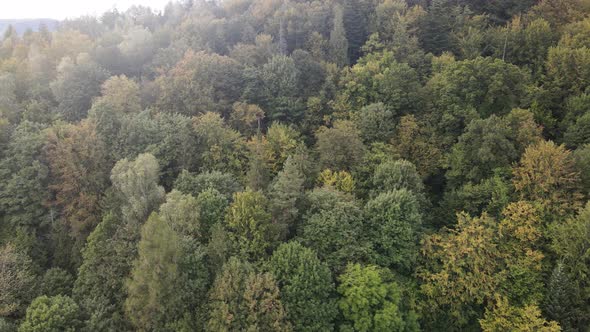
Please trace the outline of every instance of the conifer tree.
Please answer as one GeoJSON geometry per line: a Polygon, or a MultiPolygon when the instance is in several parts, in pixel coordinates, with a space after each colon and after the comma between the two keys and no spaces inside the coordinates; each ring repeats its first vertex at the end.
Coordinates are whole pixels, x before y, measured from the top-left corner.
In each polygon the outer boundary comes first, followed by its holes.
{"type": "Polygon", "coordinates": [[[336,63],[339,67],[345,66],[349,64],[348,51],[348,47],[349,47],[343,20],[343,9],[338,6],[334,8],[334,15],[332,31],[331,30],[329,42],[332,62],[336,63]]]}

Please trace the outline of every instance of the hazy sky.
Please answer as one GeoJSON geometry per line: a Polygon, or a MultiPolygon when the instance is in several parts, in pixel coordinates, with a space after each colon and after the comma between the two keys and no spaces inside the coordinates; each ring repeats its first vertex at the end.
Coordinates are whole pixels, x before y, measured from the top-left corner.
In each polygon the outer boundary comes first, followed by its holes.
{"type": "Polygon", "coordinates": [[[151,7],[161,11],[170,0],[2,0],[0,7],[0,19],[42,18],[47,18],[60,19],[76,17],[84,15],[99,15],[108,10],[114,7],[123,12],[132,5],[142,5],[151,7]]]}

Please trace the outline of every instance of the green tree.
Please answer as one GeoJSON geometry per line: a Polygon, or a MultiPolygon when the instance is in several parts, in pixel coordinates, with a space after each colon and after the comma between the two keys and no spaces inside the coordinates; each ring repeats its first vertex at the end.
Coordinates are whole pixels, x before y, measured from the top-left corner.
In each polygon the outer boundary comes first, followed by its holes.
{"type": "Polygon", "coordinates": [[[453,146],[449,156],[449,169],[446,174],[446,176],[451,186],[456,188],[470,181],[474,183],[478,183],[494,174],[494,171],[499,168],[507,168],[518,159],[519,155],[514,144],[510,138],[511,134],[510,129],[502,119],[493,115],[484,120],[473,120],[467,126],[465,133],[460,136],[458,142],[453,146]]]}
{"type": "Polygon", "coordinates": [[[236,258],[232,256],[225,264],[213,283],[209,297],[210,309],[210,317],[207,326],[207,331],[234,331],[245,330],[248,325],[248,309],[244,297],[244,293],[247,286],[246,282],[249,276],[252,272],[252,267],[246,263],[242,263],[236,258]]]}
{"type": "Polygon", "coordinates": [[[343,10],[339,6],[335,6],[333,13],[334,17],[329,41],[330,53],[330,57],[331,61],[335,63],[340,67],[345,66],[349,64],[348,51],[349,46],[344,25],[343,18],[343,10]]]}
{"type": "Polygon", "coordinates": [[[472,60],[454,61],[444,66],[441,71],[434,74],[427,84],[427,91],[430,96],[433,108],[446,113],[449,108],[457,107],[461,109],[474,108],[482,118],[495,114],[499,116],[509,113],[511,109],[519,106],[526,92],[529,76],[523,69],[498,59],[479,57],[472,60]]]}
{"type": "Polygon", "coordinates": [[[388,142],[393,136],[395,127],[394,112],[388,109],[385,104],[381,103],[374,103],[363,107],[358,111],[352,114],[354,121],[358,125],[361,136],[365,144],[376,142],[388,142]]]}
{"type": "Polygon", "coordinates": [[[190,237],[194,239],[204,240],[200,217],[200,209],[199,202],[192,195],[183,194],[176,190],[174,190],[166,195],[166,202],[161,205],[159,211],[159,217],[170,227],[174,230],[177,234],[190,237]]]}
{"type": "Polygon", "coordinates": [[[58,67],[58,74],[56,80],[51,83],[51,88],[55,97],[58,102],[58,111],[66,121],[77,121],[84,118],[91,106],[92,99],[100,94],[100,89],[101,85],[109,76],[107,71],[91,60],[89,54],[82,53],[77,56],[75,62],[69,57],[63,58],[58,67]]]}
{"type": "Polygon", "coordinates": [[[402,189],[406,189],[416,195],[422,195],[424,190],[424,185],[420,176],[417,172],[416,167],[411,162],[401,159],[394,161],[387,161],[380,164],[376,167],[372,180],[373,190],[377,193],[385,192],[402,189]]]}
{"type": "Polygon", "coordinates": [[[349,264],[345,272],[339,277],[340,285],[337,290],[342,296],[338,304],[346,321],[341,328],[353,331],[416,331],[416,317],[411,313],[401,313],[401,292],[397,283],[392,280],[389,272],[376,266],[371,265],[363,267],[359,264],[349,264]]]}
{"type": "Polygon", "coordinates": [[[79,319],[81,315],[80,308],[70,297],[59,295],[54,297],[41,296],[35,299],[27,309],[26,317],[23,322],[19,327],[18,332],[62,332],[60,331],[70,332],[79,331],[82,325],[79,319]]]}
{"type": "Polygon", "coordinates": [[[141,239],[138,244],[138,258],[134,261],[130,278],[126,284],[128,296],[125,302],[125,311],[132,324],[140,331],[172,331],[170,324],[176,320],[183,313],[178,311],[181,304],[177,302],[180,300],[179,288],[177,284],[179,277],[178,264],[182,251],[180,244],[180,238],[167,221],[168,216],[163,218],[154,213],[149,218],[142,228],[141,233],[141,239]]]}
{"type": "Polygon", "coordinates": [[[87,323],[88,328],[99,331],[112,330],[124,330],[128,328],[129,323],[124,320],[125,285],[124,281],[131,271],[133,263],[137,256],[137,245],[141,236],[141,227],[151,212],[155,210],[164,199],[164,189],[158,185],[159,175],[159,167],[156,159],[152,155],[142,154],[132,161],[124,159],[116,164],[111,173],[111,180],[115,193],[115,208],[107,214],[88,238],[86,247],[83,251],[83,262],[80,268],[73,292],[74,297],[89,316],[87,323]]]}
{"type": "MultiPolygon", "coordinates": [[[[581,188],[590,188],[590,144],[587,144],[581,147],[580,147],[573,152],[574,157],[575,161],[576,171],[580,173],[581,188]]],[[[586,194],[590,194],[590,190],[586,189],[586,194]]]]}
{"type": "Polygon", "coordinates": [[[119,114],[132,113],[139,113],[141,110],[140,89],[137,83],[124,75],[112,76],[103,83],[101,89],[101,96],[97,98],[93,101],[93,108],[98,107],[107,107],[115,112],[119,114]]]}
{"type": "Polygon", "coordinates": [[[21,316],[24,312],[27,305],[32,298],[36,281],[32,264],[31,259],[17,250],[13,244],[7,244],[0,247],[0,317],[7,318],[21,316]]]}
{"type": "Polygon", "coordinates": [[[245,304],[248,309],[247,324],[247,331],[254,331],[291,331],[291,325],[286,319],[285,312],[280,297],[279,289],[272,274],[268,273],[259,273],[255,274],[251,273],[246,281],[246,287],[244,291],[244,298],[245,304]]]}
{"type": "Polygon", "coordinates": [[[61,295],[70,296],[72,291],[74,280],[72,275],[67,271],[63,269],[59,268],[49,268],[44,274],[40,283],[40,287],[39,294],[49,296],[54,296],[61,295]]]}
{"type": "Polygon", "coordinates": [[[418,201],[414,195],[406,189],[395,189],[380,194],[368,202],[365,208],[365,214],[371,239],[376,253],[375,262],[380,266],[388,267],[403,273],[411,272],[415,264],[418,253],[419,234],[422,226],[422,217],[418,201]]]}
{"type": "Polygon", "coordinates": [[[563,263],[565,271],[572,280],[580,286],[580,294],[583,300],[590,298],[590,286],[588,258],[589,251],[588,243],[589,245],[588,235],[590,231],[590,203],[587,203],[585,207],[579,210],[577,216],[568,219],[564,222],[554,225],[551,231],[551,246],[563,263]]]}
{"type": "Polygon", "coordinates": [[[364,261],[368,259],[372,253],[370,241],[365,238],[366,233],[361,209],[352,196],[337,191],[329,187],[325,187],[320,189],[316,189],[309,193],[306,198],[309,204],[306,215],[298,232],[297,240],[307,247],[315,251],[320,259],[328,265],[333,272],[341,272],[348,262],[364,261]]]}
{"type": "Polygon", "coordinates": [[[231,58],[213,53],[187,51],[182,59],[170,70],[164,75],[159,77],[157,81],[160,88],[160,92],[156,104],[159,109],[166,112],[174,112],[193,116],[208,112],[219,112],[228,115],[234,102],[239,99],[243,86],[242,66],[231,58]]]}
{"type": "Polygon", "coordinates": [[[319,154],[319,163],[323,169],[328,168],[334,170],[347,170],[349,171],[360,163],[364,153],[365,148],[360,138],[360,134],[354,123],[347,121],[337,121],[332,128],[322,127],[316,132],[316,136],[317,140],[316,149],[319,154]]]}
{"type": "Polygon", "coordinates": [[[120,192],[123,196],[124,203],[121,209],[122,214],[126,221],[131,226],[137,226],[144,222],[154,208],[161,203],[164,197],[164,189],[158,185],[159,177],[159,167],[157,159],[152,154],[142,154],[132,161],[125,159],[121,160],[113,167],[110,178],[114,188],[120,192]]]}
{"type": "Polygon", "coordinates": [[[290,156],[284,164],[283,170],[279,172],[274,182],[269,189],[270,209],[274,224],[277,225],[280,238],[284,239],[294,232],[296,223],[299,215],[299,208],[303,195],[304,176],[298,168],[296,162],[290,156]]]}
{"type": "Polygon", "coordinates": [[[40,160],[42,148],[45,142],[44,127],[43,125],[27,121],[23,121],[12,133],[10,140],[5,152],[7,157],[0,162],[0,176],[3,184],[0,188],[0,208],[5,223],[14,229],[19,226],[35,227],[46,220],[47,214],[44,204],[49,197],[47,186],[49,175],[48,167],[40,160]]]}
{"type": "Polygon", "coordinates": [[[271,222],[271,216],[268,210],[268,200],[261,192],[249,191],[234,194],[233,203],[227,209],[226,222],[230,240],[235,249],[236,253],[244,260],[254,262],[265,257],[267,253],[272,247],[276,233],[271,222]]]}
{"type": "Polygon", "coordinates": [[[358,63],[344,73],[340,84],[342,88],[337,101],[338,110],[343,112],[352,111],[357,111],[364,107],[373,103],[383,103],[387,109],[395,115],[403,115],[419,110],[422,100],[420,93],[422,89],[416,70],[411,67],[406,63],[398,62],[391,50],[369,54],[360,59],[358,63]]]}
{"type": "Polygon", "coordinates": [[[275,250],[268,264],[270,272],[274,275],[281,293],[281,301],[285,308],[287,318],[293,325],[294,331],[328,331],[333,329],[337,308],[333,297],[335,289],[330,271],[326,264],[322,263],[313,251],[296,242],[290,242],[281,245],[275,250]]]}
{"type": "Polygon", "coordinates": [[[577,285],[572,280],[566,271],[563,263],[558,262],[551,274],[547,287],[547,294],[544,301],[544,305],[543,309],[547,313],[547,317],[558,322],[561,328],[566,331],[575,330],[577,326],[584,326],[583,304],[581,300],[580,291],[577,285]]]}
{"type": "Polygon", "coordinates": [[[238,132],[228,127],[219,114],[208,112],[194,118],[193,126],[199,143],[201,147],[201,159],[202,171],[217,171],[230,173],[239,176],[244,172],[246,160],[245,162],[246,147],[245,142],[238,132]]]}
{"type": "Polygon", "coordinates": [[[233,175],[229,173],[223,173],[219,171],[207,171],[202,173],[196,174],[183,170],[179,175],[174,184],[174,188],[184,193],[197,197],[202,193],[210,189],[216,190],[229,200],[233,195],[235,193],[243,190],[243,187],[233,175]]]}

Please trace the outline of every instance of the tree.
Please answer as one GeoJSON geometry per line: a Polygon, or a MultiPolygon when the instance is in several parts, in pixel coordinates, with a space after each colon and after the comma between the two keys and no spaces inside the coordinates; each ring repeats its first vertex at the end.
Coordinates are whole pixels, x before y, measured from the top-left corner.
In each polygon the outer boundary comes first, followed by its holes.
{"type": "Polygon", "coordinates": [[[276,233],[271,223],[271,216],[268,210],[268,200],[261,192],[249,191],[234,194],[233,202],[228,209],[226,217],[226,224],[229,232],[229,236],[236,253],[244,260],[254,262],[265,257],[268,251],[272,247],[276,233]]]}
{"type": "Polygon", "coordinates": [[[111,213],[107,213],[88,238],[86,247],[82,250],[83,262],[79,269],[77,278],[74,284],[73,297],[88,316],[86,326],[90,329],[98,331],[125,330],[130,328],[129,324],[124,318],[125,286],[124,282],[131,269],[132,257],[128,257],[130,249],[129,244],[121,239],[118,230],[122,228],[124,224],[121,218],[111,213]]]}
{"type": "Polygon", "coordinates": [[[181,305],[180,300],[179,288],[177,283],[179,278],[178,263],[181,255],[180,238],[166,219],[153,213],[141,229],[141,239],[138,244],[138,258],[134,261],[130,278],[126,283],[128,296],[125,302],[125,311],[133,325],[140,331],[173,331],[171,324],[183,314],[179,310],[181,305]]]}
{"type": "Polygon", "coordinates": [[[365,144],[369,144],[373,142],[388,142],[393,136],[395,127],[394,112],[388,109],[385,104],[380,102],[378,103],[374,103],[363,107],[358,111],[352,114],[355,123],[357,123],[363,140],[365,144]]]}
{"type": "Polygon", "coordinates": [[[141,110],[140,89],[138,84],[124,75],[112,76],[103,83],[101,89],[101,96],[96,98],[93,103],[93,108],[98,107],[107,107],[119,114],[132,113],[139,113],[141,110]]]}
{"type": "Polygon", "coordinates": [[[223,266],[222,270],[217,276],[213,285],[209,296],[210,300],[210,317],[207,326],[207,331],[232,331],[245,330],[248,325],[248,311],[244,297],[244,292],[247,286],[246,282],[252,270],[251,266],[241,262],[236,258],[232,256],[223,266]]]}
{"type": "Polygon", "coordinates": [[[187,51],[182,59],[170,70],[157,80],[161,90],[156,104],[159,109],[165,112],[175,112],[192,116],[202,114],[206,112],[218,112],[228,115],[234,102],[239,99],[243,86],[242,69],[240,64],[231,58],[213,53],[209,54],[202,52],[187,51]]]}
{"type": "Polygon", "coordinates": [[[405,115],[400,118],[395,137],[392,140],[394,150],[400,157],[413,163],[421,176],[424,177],[436,173],[442,162],[442,152],[440,149],[440,142],[437,142],[432,126],[428,127],[426,123],[419,122],[414,115],[405,115]]]}
{"type": "Polygon", "coordinates": [[[216,190],[229,200],[233,197],[233,194],[243,190],[243,187],[233,175],[229,173],[223,173],[219,171],[207,171],[202,173],[196,174],[183,170],[179,175],[174,184],[174,188],[184,193],[197,197],[202,193],[210,189],[216,190]]]}
{"type": "Polygon", "coordinates": [[[342,296],[338,304],[346,321],[341,328],[353,331],[407,331],[418,330],[411,327],[416,327],[415,316],[411,313],[402,313],[400,308],[401,298],[401,292],[398,285],[392,280],[387,270],[371,265],[363,267],[359,264],[349,264],[344,273],[339,277],[340,285],[337,290],[342,296]]]}
{"type": "Polygon", "coordinates": [[[241,175],[244,171],[246,146],[245,142],[238,132],[228,127],[224,122],[220,115],[210,112],[208,112],[193,119],[193,126],[199,142],[202,149],[201,154],[201,159],[202,171],[217,171],[231,173],[235,175],[241,175]]]}
{"type": "Polygon", "coordinates": [[[422,88],[416,70],[406,63],[398,62],[392,51],[384,51],[369,54],[362,58],[351,68],[345,71],[340,83],[341,89],[337,101],[338,110],[342,112],[357,111],[366,106],[375,103],[383,103],[387,109],[395,115],[404,115],[419,110],[423,99],[420,94],[422,88]]]}
{"type": "Polygon", "coordinates": [[[332,128],[322,127],[316,132],[317,143],[316,148],[319,155],[319,162],[322,168],[328,168],[334,170],[345,170],[349,171],[355,166],[359,164],[362,158],[365,148],[360,138],[360,134],[353,123],[349,121],[337,121],[332,128]]]}
{"type": "Polygon", "coordinates": [[[291,331],[291,326],[287,320],[283,306],[280,299],[280,293],[273,276],[269,273],[259,273],[255,274],[251,273],[246,282],[246,288],[244,291],[244,298],[245,304],[248,309],[247,323],[248,325],[247,330],[252,331],[260,330],[263,331],[291,331]]]}
{"type": "Polygon", "coordinates": [[[202,237],[207,240],[211,239],[213,227],[217,224],[221,224],[224,219],[226,210],[229,205],[228,199],[218,191],[216,189],[210,188],[200,193],[196,199],[199,212],[199,218],[202,237]]]}
{"type": "Polygon", "coordinates": [[[248,187],[255,190],[265,190],[270,180],[270,168],[268,164],[268,159],[262,146],[266,144],[266,139],[259,135],[248,142],[249,149],[250,149],[248,170],[246,175],[247,179],[248,187]]]}
{"type": "Polygon", "coordinates": [[[110,178],[114,188],[116,189],[123,195],[125,203],[122,208],[122,214],[128,224],[135,227],[144,222],[151,211],[164,199],[164,189],[158,185],[159,177],[159,167],[157,159],[152,154],[140,154],[135,160],[131,161],[125,159],[121,160],[113,167],[110,178]]]}
{"type": "Polygon", "coordinates": [[[42,278],[40,285],[40,289],[39,293],[50,297],[60,295],[71,296],[74,280],[72,275],[67,271],[63,269],[59,268],[49,268],[45,273],[42,278]]]}
{"type": "Polygon", "coordinates": [[[493,309],[486,312],[484,319],[480,319],[480,323],[481,327],[484,332],[515,331],[528,331],[551,332],[562,331],[557,322],[553,321],[547,322],[541,315],[541,311],[536,305],[532,304],[527,305],[522,308],[511,306],[505,298],[498,297],[493,309]]]}
{"type": "Polygon", "coordinates": [[[331,61],[335,63],[340,67],[345,66],[349,64],[348,51],[349,47],[343,20],[343,10],[339,6],[335,6],[333,13],[334,17],[332,30],[330,34],[329,44],[330,48],[330,57],[331,61]]]}
{"type": "MultiPolygon", "coordinates": [[[[581,147],[580,147],[573,152],[573,154],[575,161],[576,171],[578,171],[580,175],[581,187],[584,188],[590,188],[590,144],[587,144],[581,147]]],[[[590,190],[586,190],[586,194],[590,193],[590,190]]]]}
{"type": "Polygon", "coordinates": [[[230,118],[230,123],[232,127],[240,131],[244,135],[248,137],[254,135],[256,131],[257,126],[264,117],[264,111],[257,105],[249,104],[241,102],[235,102],[232,107],[232,112],[230,118]]]}
{"type": "Polygon", "coordinates": [[[582,93],[590,83],[590,72],[588,69],[590,62],[590,51],[587,47],[579,48],[571,48],[562,46],[550,47],[545,66],[547,69],[547,79],[553,86],[559,96],[573,95],[582,93]]]}
{"type": "Polygon", "coordinates": [[[510,137],[511,136],[510,129],[501,119],[494,115],[484,120],[473,120],[467,126],[465,133],[460,136],[458,141],[452,148],[449,158],[449,169],[446,174],[449,184],[453,187],[458,187],[470,181],[474,183],[478,183],[494,174],[494,171],[499,168],[507,168],[518,159],[518,153],[510,137]]]}
{"type": "Polygon", "coordinates": [[[200,208],[198,200],[191,195],[183,194],[175,189],[166,195],[166,202],[161,205],[159,211],[159,216],[167,226],[171,227],[178,235],[185,236],[195,239],[204,240],[203,232],[200,219],[200,208]]]}
{"type": "Polygon", "coordinates": [[[58,111],[66,121],[77,121],[84,118],[91,106],[92,98],[99,95],[101,85],[109,76],[107,71],[90,59],[89,55],[85,53],[81,53],[77,57],[75,61],[67,57],[62,59],[58,67],[58,75],[55,81],[51,82],[51,88],[55,97],[59,104],[58,111]]]}
{"type": "Polygon", "coordinates": [[[479,57],[472,60],[454,61],[443,67],[441,71],[434,74],[427,84],[427,89],[434,109],[442,111],[454,107],[465,109],[474,108],[483,119],[495,113],[498,116],[506,114],[519,105],[525,93],[529,77],[525,71],[514,65],[506,63],[499,59],[479,57]]]}
{"type": "Polygon", "coordinates": [[[278,289],[272,275],[265,273],[254,273],[251,266],[246,263],[242,263],[233,256],[227,262],[213,284],[210,295],[210,318],[207,324],[207,331],[255,331],[260,330],[267,331],[290,331],[290,326],[285,320],[283,307],[281,303],[278,289]]]}
{"type": "Polygon", "coordinates": [[[581,206],[579,186],[579,175],[575,170],[574,161],[570,152],[563,145],[559,146],[551,141],[543,141],[526,149],[518,165],[513,168],[513,185],[522,198],[540,202],[547,212],[549,218],[557,219],[581,206]]]}
{"type": "Polygon", "coordinates": [[[347,171],[343,171],[335,172],[329,169],[325,169],[319,174],[318,181],[323,187],[330,187],[336,190],[352,194],[355,189],[355,182],[351,174],[347,171]]]}
{"type": "Polygon", "coordinates": [[[563,264],[564,271],[580,288],[580,295],[585,302],[590,297],[589,284],[590,286],[588,258],[589,253],[588,246],[589,242],[588,235],[590,232],[590,203],[587,203],[585,207],[579,210],[577,216],[568,219],[564,222],[555,225],[551,231],[551,246],[560,259],[563,264]]]}
{"type": "Polygon", "coordinates": [[[547,294],[545,298],[543,310],[547,313],[547,317],[558,322],[564,331],[575,330],[576,326],[584,326],[583,304],[581,300],[580,291],[578,287],[571,279],[566,271],[563,263],[558,262],[551,274],[547,287],[547,294]]]}
{"type": "Polygon", "coordinates": [[[293,234],[299,214],[299,208],[303,195],[304,175],[301,173],[292,157],[288,157],[286,162],[284,163],[283,170],[279,172],[274,182],[270,187],[269,196],[270,202],[269,202],[271,214],[273,219],[273,223],[277,226],[281,240],[287,238],[289,234],[293,234]]]}
{"type": "Polygon", "coordinates": [[[415,194],[416,196],[423,195],[424,185],[420,176],[417,172],[416,167],[411,162],[401,159],[394,161],[387,161],[380,164],[376,167],[372,180],[372,184],[373,190],[377,193],[382,193],[396,190],[405,189],[415,194]]]}
{"type": "Polygon", "coordinates": [[[39,332],[43,331],[52,332],[62,332],[60,331],[70,332],[79,331],[82,325],[79,319],[81,314],[80,309],[76,303],[72,299],[67,296],[58,295],[54,297],[41,296],[35,299],[27,309],[26,317],[23,322],[19,327],[18,332],[39,332]]]}
{"type": "Polygon", "coordinates": [[[80,268],[73,292],[74,297],[81,305],[84,311],[90,315],[86,325],[91,329],[101,331],[108,330],[124,330],[129,328],[129,323],[123,319],[125,296],[125,287],[124,280],[129,274],[133,266],[133,262],[137,256],[137,244],[141,237],[141,227],[151,212],[155,210],[164,199],[164,189],[158,185],[159,175],[159,168],[156,158],[149,154],[142,154],[132,161],[125,159],[118,162],[111,172],[111,180],[115,193],[115,201],[113,211],[109,211],[88,238],[87,245],[83,252],[83,262],[80,268]]]}
{"type": "Polygon", "coordinates": [[[376,253],[375,262],[380,266],[391,268],[401,273],[408,273],[412,270],[418,255],[418,235],[421,228],[422,218],[418,201],[414,195],[406,189],[395,189],[395,190],[382,193],[368,202],[365,208],[365,214],[371,239],[376,253]]]}
{"type": "Polygon", "coordinates": [[[341,193],[329,187],[325,187],[320,189],[316,189],[307,195],[308,206],[306,215],[298,232],[297,240],[307,247],[315,251],[320,259],[326,263],[334,273],[343,271],[347,263],[367,260],[372,254],[370,241],[365,238],[366,234],[361,210],[357,202],[348,194],[341,193]]]}
{"type": "Polygon", "coordinates": [[[440,233],[428,236],[424,239],[422,252],[433,265],[420,272],[420,277],[424,282],[422,290],[429,300],[430,308],[425,312],[443,310],[456,322],[455,326],[465,326],[475,317],[482,314],[482,305],[493,298],[495,292],[504,279],[500,266],[500,250],[495,240],[496,236],[496,222],[484,213],[480,218],[472,218],[465,214],[457,214],[458,221],[454,229],[444,230],[440,233]]]}
{"type": "Polygon", "coordinates": [[[7,157],[0,162],[0,174],[3,184],[0,188],[0,208],[5,222],[13,228],[24,226],[32,227],[37,226],[43,222],[47,216],[47,212],[44,206],[45,201],[50,197],[47,188],[47,184],[49,176],[48,167],[40,159],[42,148],[45,142],[44,126],[40,124],[24,121],[12,132],[6,151],[7,157]]]}
{"type": "Polygon", "coordinates": [[[298,96],[299,92],[298,88],[300,77],[300,71],[297,67],[293,59],[284,55],[275,55],[265,64],[260,68],[244,70],[248,82],[244,92],[244,96],[248,102],[260,105],[265,111],[267,118],[271,121],[281,121],[287,123],[296,123],[301,119],[304,105],[298,96]]]}
{"type": "Polygon", "coordinates": [[[35,285],[35,277],[32,264],[31,259],[16,249],[14,245],[7,244],[0,247],[0,317],[4,317],[8,318],[21,316],[24,312],[27,305],[32,298],[35,285]]]}
{"type": "Polygon", "coordinates": [[[77,125],[66,125],[52,127],[48,133],[48,141],[45,148],[52,180],[49,186],[54,198],[52,204],[60,209],[65,222],[73,237],[82,244],[88,235],[99,222],[100,210],[99,203],[108,183],[108,173],[107,152],[104,143],[97,135],[95,126],[92,122],[84,121],[77,125]]]}
{"type": "Polygon", "coordinates": [[[282,244],[275,250],[269,262],[269,270],[274,275],[281,293],[281,301],[285,308],[287,318],[293,325],[294,331],[317,331],[332,330],[337,311],[333,295],[335,290],[330,271],[326,264],[322,263],[311,249],[307,248],[296,242],[282,244]]]}

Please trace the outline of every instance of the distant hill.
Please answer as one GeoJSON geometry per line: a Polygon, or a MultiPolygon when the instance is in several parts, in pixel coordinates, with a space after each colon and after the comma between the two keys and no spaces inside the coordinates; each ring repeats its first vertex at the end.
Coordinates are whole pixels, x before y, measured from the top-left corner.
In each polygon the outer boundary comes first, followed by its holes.
{"type": "Polygon", "coordinates": [[[37,31],[40,25],[43,24],[51,31],[55,29],[58,25],[59,21],[52,19],[47,19],[41,18],[39,19],[0,19],[0,34],[3,34],[7,28],[11,25],[16,29],[17,33],[21,35],[29,29],[37,31]]]}

